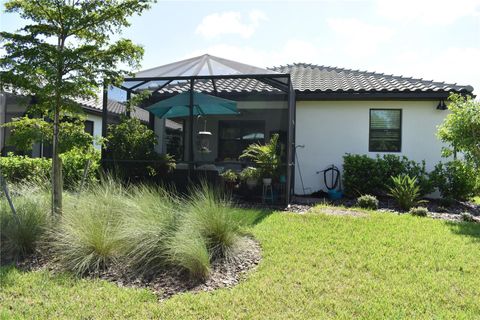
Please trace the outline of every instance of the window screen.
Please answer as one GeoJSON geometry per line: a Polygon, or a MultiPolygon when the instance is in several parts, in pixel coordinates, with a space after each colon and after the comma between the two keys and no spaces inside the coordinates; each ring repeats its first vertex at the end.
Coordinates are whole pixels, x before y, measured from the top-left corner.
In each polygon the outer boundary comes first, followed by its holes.
{"type": "Polygon", "coordinates": [[[369,145],[369,152],[401,152],[401,135],[402,113],[401,109],[370,109],[370,122],[369,145]]]}

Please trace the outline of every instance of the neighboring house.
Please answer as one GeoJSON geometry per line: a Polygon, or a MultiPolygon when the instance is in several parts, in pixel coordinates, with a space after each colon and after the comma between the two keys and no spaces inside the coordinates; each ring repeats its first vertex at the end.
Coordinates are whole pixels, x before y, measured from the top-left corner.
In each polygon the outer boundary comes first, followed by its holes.
{"type": "MultiPolygon", "coordinates": [[[[6,92],[0,94],[0,125],[11,121],[15,118],[24,116],[31,99],[27,97],[6,92]]],[[[102,99],[90,99],[88,100],[77,100],[84,112],[86,117],[85,124],[85,131],[96,137],[101,137],[102,133],[102,99]]],[[[125,114],[125,106],[118,102],[112,100],[108,100],[108,115],[107,124],[119,122],[120,115],[125,114]]],[[[0,148],[2,157],[10,151],[14,151],[15,147],[8,144],[8,140],[10,133],[8,128],[0,127],[0,148]]],[[[35,157],[43,156],[48,157],[51,155],[51,147],[47,144],[37,144],[33,146],[31,155],[35,157]]],[[[149,119],[149,113],[142,109],[136,108],[133,113],[134,116],[139,118],[142,122],[147,123],[149,119]]],[[[96,149],[100,149],[100,145],[95,145],[96,149]]]]}
{"type": "MultiPolygon", "coordinates": [[[[325,188],[322,177],[318,172],[333,164],[342,169],[343,157],[346,153],[363,154],[374,157],[378,154],[394,154],[418,161],[425,160],[427,169],[431,170],[441,159],[442,142],[436,137],[437,127],[448,113],[445,103],[450,93],[455,92],[472,96],[473,87],[385,74],[300,63],[266,69],[262,69],[209,55],[204,55],[139,72],[133,78],[125,80],[124,88],[134,91],[136,87],[151,90],[153,94],[145,107],[161,100],[190,89],[190,80],[194,79],[194,90],[237,101],[239,116],[207,116],[194,119],[194,132],[207,131],[212,134],[208,154],[200,152],[198,141],[194,143],[194,158],[198,168],[215,168],[219,171],[231,167],[239,169],[243,166],[237,158],[249,143],[267,141],[273,133],[279,133],[282,144],[286,147],[289,128],[293,126],[292,148],[296,151],[294,178],[294,193],[303,194],[299,171],[301,170],[304,186],[310,193],[325,188]],[[266,79],[264,75],[273,77],[277,74],[290,76],[295,95],[294,105],[288,104],[285,93],[278,89],[282,79],[266,79]],[[289,113],[289,108],[294,110],[293,117],[289,113]]],[[[177,160],[189,159],[188,118],[164,119],[155,118],[155,130],[160,139],[158,150],[176,155],[177,160]]]]}

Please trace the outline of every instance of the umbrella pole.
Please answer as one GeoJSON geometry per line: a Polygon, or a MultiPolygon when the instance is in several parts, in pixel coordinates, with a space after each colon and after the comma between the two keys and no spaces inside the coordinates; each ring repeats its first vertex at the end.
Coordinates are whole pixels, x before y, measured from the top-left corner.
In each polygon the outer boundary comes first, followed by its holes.
{"type": "Polygon", "coordinates": [[[192,179],[193,175],[194,165],[193,160],[194,162],[194,150],[193,141],[194,137],[193,128],[193,102],[194,82],[194,78],[190,79],[190,97],[189,116],[189,120],[190,138],[189,159],[189,178],[192,179]]]}

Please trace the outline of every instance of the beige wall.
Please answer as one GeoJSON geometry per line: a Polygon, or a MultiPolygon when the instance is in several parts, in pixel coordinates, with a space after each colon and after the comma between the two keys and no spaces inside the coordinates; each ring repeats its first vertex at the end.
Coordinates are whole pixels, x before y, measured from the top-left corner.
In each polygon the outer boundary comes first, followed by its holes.
{"type": "MultiPolygon", "coordinates": [[[[343,161],[342,157],[347,153],[358,154],[366,154],[375,158],[377,152],[373,153],[368,151],[369,135],[369,108],[402,109],[402,141],[401,152],[392,154],[403,155],[414,161],[426,161],[427,170],[431,170],[441,159],[441,152],[442,144],[436,137],[437,126],[442,122],[448,111],[442,111],[435,109],[439,101],[313,101],[309,102],[301,101],[297,103],[296,122],[296,145],[305,145],[305,147],[296,149],[305,186],[311,193],[320,189],[326,190],[323,181],[323,175],[316,174],[317,171],[324,170],[327,166],[334,164],[341,169],[343,161]]],[[[295,193],[299,194],[303,193],[297,165],[295,183],[295,193]]]]}

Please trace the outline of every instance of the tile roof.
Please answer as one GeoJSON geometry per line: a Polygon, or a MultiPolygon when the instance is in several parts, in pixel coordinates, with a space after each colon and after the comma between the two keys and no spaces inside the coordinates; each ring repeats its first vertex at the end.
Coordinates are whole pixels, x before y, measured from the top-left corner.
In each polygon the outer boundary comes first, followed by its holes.
{"type": "Polygon", "coordinates": [[[304,92],[328,92],[332,91],[341,92],[389,92],[393,91],[404,92],[461,92],[470,93],[473,91],[473,87],[421,79],[417,79],[409,77],[397,76],[374,72],[356,70],[302,63],[296,63],[283,66],[275,67],[271,69],[281,73],[290,73],[295,91],[304,92]]]}
{"type": "MultiPolygon", "coordinates": [[[[89,110],[97,112],[102,112],[103,108],[103,104],[101,98],[92,98],[90,99],[76,99],[75,101],[81,105],[85,110],[89,110]]],[[[126,110],[124,105],[116,101],[108,99],[107,108],[108,112],[117,115],[125,114],[126,110]]],[[[135,117],[144,122],[149,122],[149,112],[143,109],[135,107],[132,113],[132,116],[135,117]]]]}
{"type": "MultiPolygon", "coordinates": [[[[283,74],[287,73],[291,75],[293,86],[297,93],[307,94],[312,93],[320,93],[324,94],[335,93],[400,93],[427,93],[448,95],[449,92],[473,93],[473,87],[466,85],[460,85],[402,76],[389,75],[381,73],[355,70],[326,66],[302,63],[295,63],[287,65],[270,68],[270,70],[283,74]]],[[[281,93],[278,89],[258,80],[250,79],[215,79],[215,85],[218,93],[274,92],[281,93]]],[[[171,83],[157,93],[161,94],[170,94],[189,91],[189,83],[185,81],[180,81],[175,84],[171,83]]],[[[210,93],[215,91],[211,80],[196,80],[195,85],[195,91],[210,93]]]]}

